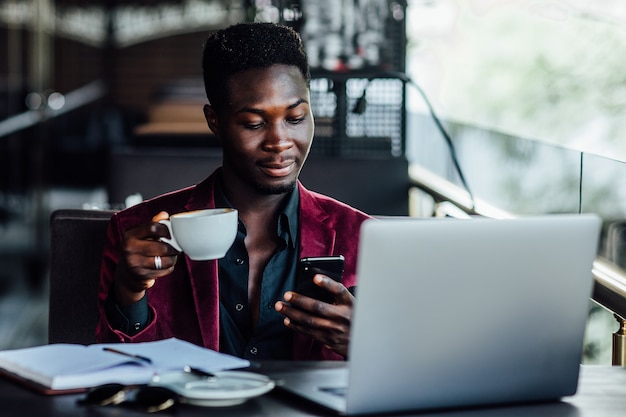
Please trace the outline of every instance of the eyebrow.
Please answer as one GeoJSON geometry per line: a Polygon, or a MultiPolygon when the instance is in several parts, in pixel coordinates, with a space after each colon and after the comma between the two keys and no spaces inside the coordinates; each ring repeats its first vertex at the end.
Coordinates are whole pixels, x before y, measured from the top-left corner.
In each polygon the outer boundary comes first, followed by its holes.
{"type": "MultiPolygon", "coordinates": [[[[244,113],[263,114],[265,113],[265,111],[260,109],[249,107],[245,107],[235,112],[238,114],[244,113]]],[[[308,103],[307,99],[302,98],[289,105],[287,108],[289,110],[293,109],[304,103],[308,103]]]]}

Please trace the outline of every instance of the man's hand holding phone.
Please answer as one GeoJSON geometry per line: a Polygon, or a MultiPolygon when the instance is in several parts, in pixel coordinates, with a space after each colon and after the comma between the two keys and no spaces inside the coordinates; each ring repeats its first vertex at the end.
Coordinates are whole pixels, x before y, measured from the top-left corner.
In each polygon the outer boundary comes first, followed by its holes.
{"type": "Polygon", "coordinates": [[[284,301],[278,301],[275,306],[276,310],[285,316],[284,324],[295,331],[307,334],[341,355],[346,357],[350,336],[350,327],[354,297],[341,282],[344,260],[342,255],[329,257],[311,258],[304,258],[300,261],[296,289],[285,293],[284,301]]]}
{"type": "Polygon", "coordinates": [[[299,261],[296,287],[295,292],[330,304],[334,303],[334,296],[331,292],[324,288],[319,286],[313,281],[316,274],[321,274],[341,283],[344,267],[344,258],[342,255],[332,256],[303,258],[299,261]]]}

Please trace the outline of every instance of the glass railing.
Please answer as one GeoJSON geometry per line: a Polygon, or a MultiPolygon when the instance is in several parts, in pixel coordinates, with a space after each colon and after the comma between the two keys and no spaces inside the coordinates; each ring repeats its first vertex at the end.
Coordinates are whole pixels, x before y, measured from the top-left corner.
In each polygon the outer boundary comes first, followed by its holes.
{"type": "Polygon", "coordinates": [[[0,120],[0,139],[10,135],[35,126],[49,120],[88,105],[98,100],[102,99],[105,95],[105,88],[104,83],[100,80],[96,80],[64,95],[57,93],[50,94],[46,97],[40,97],[40,106],[16,115],[12,115],[3,120],[0,120]]]}
{"type": "Polygon", "coordinates": [[[43,251],[47,249],[48,239],[46,235],[48,222],[47,197],[45,188],[48,177],[48,167],[56,163],[51,151],[60,139],[61,126],[67,126],[69,118],[80,118],[79,112],[97,104],[105,97],[106,89],[102,80],[95,80],[65,94],[56,92],[39,95],[33,94],[33,99],[29,110],[0,119],[0,144],[5,152],[0,189],[0,253],[4,256],[23,257],[33,264],[25,267],[34,277],[28,278],[39,283],[41,279],[38,264],[46,262],[48,255],[43,251]]]}
{"type": "Polygon", "coordinates": [[[409,121],[407,152],[411,165],[410,177],[414,188],[412,202],[414,214],[421,215],[428,214],[429,200],[432,214],[459,217],[473,215],[501,218],[524,215],[560,213],[597,213],[603,220],[601,241],[592,271],[595,283],[587,328],[584,363],[598,363],[609,361],[617,366],[626,364],[626,214],[626,187],[621,186],[626,175],[626,163],[566,148],[459,124],[447,123],[446,127],[453,138],[459,161],[467,181],[469,191],[462,186],[443,141],[430,120],[426,116],[412,115],[409,121]]]}

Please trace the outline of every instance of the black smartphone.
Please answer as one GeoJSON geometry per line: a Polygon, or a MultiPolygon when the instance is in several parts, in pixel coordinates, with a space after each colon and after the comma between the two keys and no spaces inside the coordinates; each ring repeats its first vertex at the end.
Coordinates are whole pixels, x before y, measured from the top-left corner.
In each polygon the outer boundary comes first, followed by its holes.
{"type": "Polygon", "coordinates": [[[338,255],[334,256],[312,257],[299,259],[298,272],[295,292],[313,298],[320,300],[327,303],[332,303],[334,300],[332,294],[316,285],[313,281],[314,274],[322,274],[340,282],[342,278],[344,269],[344,259],[343,255],[338,255]]]}

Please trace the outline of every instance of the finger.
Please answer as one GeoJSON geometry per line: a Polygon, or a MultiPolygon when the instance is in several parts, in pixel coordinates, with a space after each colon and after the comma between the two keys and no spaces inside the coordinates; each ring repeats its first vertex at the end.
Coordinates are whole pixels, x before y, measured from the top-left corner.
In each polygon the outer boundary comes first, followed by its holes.
{"type": "Polygon", "coordinates": [[[334,305],[291,291],[287,291],[284,295],[284,300],[288,303],[289,311],[304,311],[308,315],[324,316],[329,314],[329,310],[328,308],[334,305]]]}
{"type": "Polygon", "coordinates": [[[127,260],[121,260],[117,267],[115,278],[116,284],[116,296],[118,300],[125,300],[133,302],[138,300],[128,293],[128,291],[123,291],[122,288],[126,289],[133,293],[139,293],[153,286],[157,277],[149,277],[150,272],[141,268],[134,267],[128,264],[127,260]]]}
{"type": "Polygon", "coordinates": [[[281,301],[275,302],[275,310],[280,313],[293,322],[299,323],[306,326],[307,328],[314,327],[316,324],[314,320],[314,316],[298,308],[296,308],[289,304],[281,301]]]}
{"type": "Polygon", "coordinates": [[[316,274],[313,279],[314,284],[315,284],[331,293],[334,297],[337,304],[348,304],[353,305],[354,297],[342,283],[335,280],[323,274],[316,274]]]}
{"type": "Polygon", "coordinates": [[[160,212],[152,218],[152,222],[160,222],[158,221],[169,219],[170,216],[169,215],[166,211],[162,211],[160,212]]]}
{"type": "Polygon", "coordinates": [[[334,349],[338,346],[342,346],[347,344],[349,339],[349,329],[341,328],[332,329],[311,327],[302,324],[285,317],[284,321],[284,325],[295,331],[306,334],[318,341],[326,345],[332,349],[334,349]]]}
{"type": "Polygon", "coordinates": [[[162,237],[169,237],[169,231],[165,225],[158,223],[151,222],[147,222],[126,230],[124,233],[124,239],[125,243],[131,242],[133,240],[137,240],[142,241],[149,240],[153,241],[158,240],[162,237]]]}
{"type": "Polygon", "coordinates": [[[157,255],[145,257],[145,268],[151,270],[159,272],[166,271],[173,269],[177,261],[177,256],[162,256],[157,255]]]}
{"type": "Polygon", "coordinates": [[[126,262],[129,268],[133,273],[142,277],[153,279],[168,275],[172,273],[177,261],[177,253],[171,254],[172,249],[167,244],[151,241],[144,241],[145,244],[133,247],[134,251],[126,253],[126,262]],[[157,255],[161,261],[157,263],[157,255]]]}
{"type": "Polygon", "coordinates": [[[275,305],[275,309],[280,313],[286,316],[290,321],[308,328],[317,328],[333,332],[344,332],[349,331],[353,309],[352,305],[329,304],[289,291],[284,294],[285,301],[278,301],[275,305]]]}
{"type": "Polygon", "coordinates": [[[170,275],[174,270],[173,266],[165,268],[156,269],[154,265],[154,261],[150,261],[150,265],[140,266],[132,266],[129,268],[132,272],[135,277],[140,280],[151,280],[158,279],[165,276],[170,275]]]}
{"type": "Polygon", "coordinates": [[[347,308],[351,309],[354,303],[354,297],[343,284],[337,282],[323,275],[318,274],[314,278],[314,282],[321,287],[325,285],[324,289],[333,295],[334,301],[332,304],[313,298],[304,295],[293,291],[287,291],[284,295],[285,301],[297,308],[318,316],[327,316],[337,318],[344,318],[344,314],[339,312],[347,308]],[[343,307],[343,309],[338,310],[331,307],[343,307]]]}
{"type": "Polygon", "coordinates": [[[298,311],[292,310],[286,303],[277,302],[276,309],[280,312],[286,315],[283,321],[284,325],[296,332],[305,334],[320,342],[330,349],[344,356],[346,356],[350,338],[350,325],[316,317],[310,317],[301,322],[293,318],[298,315],[298,311]]]}
{"type": "Polygon", "coordinates": [[[286,316],[295,325],[299,325],[311,329],[331,329],[335,331],[345,328],[346,324],[349,324],[341,314],[332,314],[332,308],[335,306],[318,301],[316,302],[322,305],[319,309],[324,310],[320,313],[316,314],[311,314],[311,313],[279,300],[275,305],[275,309],[280,313],[286,316]]]}
{"type": "Polygon", "coordinates": [[[124,232],[125,239],[129,239],[134,238],[142,240],[150,239],[151,240],[158,240],[162,237],[169,237],[169,229],[163,224],[159,223],[160,220],[169,218],[168,212],[162,211],[153,217],[150,222],[143,223],[129,229],[124,232]]]}
{"type": "Polygon", "coordinates": [[[147,270],[148,273],[152,270],[166,270],[175,265],[178,253],[168,245],[164,243],[152,241],[141,241],[134,245],[125,247],[125,251],[124,256],[127,264],[133,272],[143,275],[146,273],[138,270],[147,270]],[[155,256],[161,257],[160,268],[158,268],[155,260],[155,256]]]}
{"type": "MultiPolygon", "coordinates": [[[[154,246],[151,251],[145,253],[149,253],[149,256],[159,255],[160,256],[175,256],[180,254],[180,252],[168,243],[162,242],[159,237],[155,242],[160,246],[154,246]]],[[[157,225],[165,227],[165,226],[158,224],[157,225]]]]}
{"type": "MultiPolygon", "coordinates": [[[[169,219],[169,215],[167,211],[162,211],[155,215],[152,219],[152,230],[156,236],[157,235],[159,241],[162,237],[171,238],[170,231],[168,227],[160,223],[161,220],[169,219]]],[[[169,249],[168,252],[170,254],[179,254],[180,252],[170,245],[166,244],[169,249]]]]}

